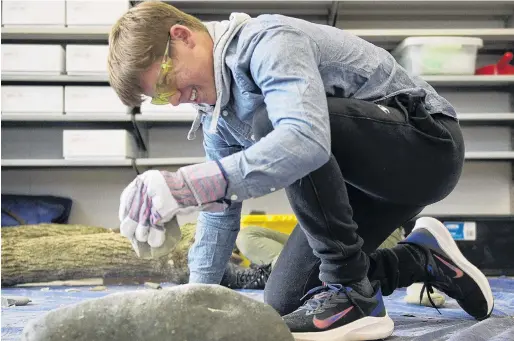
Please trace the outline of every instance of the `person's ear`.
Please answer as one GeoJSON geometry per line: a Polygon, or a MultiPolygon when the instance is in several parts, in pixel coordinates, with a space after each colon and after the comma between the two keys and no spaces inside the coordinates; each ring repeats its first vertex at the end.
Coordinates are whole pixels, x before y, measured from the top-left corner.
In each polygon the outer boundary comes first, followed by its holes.
{"type": "Polygon", "coordinates": [[[176,24],[178,25],[173,25],[170,29],[170,35],[171,39],[175,42],[181,41],[182,42],[189,47],[194,47],[194,44],[193,33],[188,27],[181,25],[176,24]]]}

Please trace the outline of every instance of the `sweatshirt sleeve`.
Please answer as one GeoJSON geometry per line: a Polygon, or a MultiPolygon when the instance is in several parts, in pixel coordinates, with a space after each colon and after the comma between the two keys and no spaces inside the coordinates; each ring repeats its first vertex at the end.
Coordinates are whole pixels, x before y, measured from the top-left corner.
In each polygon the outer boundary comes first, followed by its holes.
{"type": "Polygon", "coordinates": [[[326,95],[318,67],[319,49],[316,43],[301,31],[285,26],[263,30],[255,36],[247,47],[252,55],[250,63],[250,72],[254,81],[263,94],[269,118],[273,124],[274,130],[248,149],[223,158],[220,162],[225,172],[228,183],[226,198],[235,201],[240,201],[253,197],[259,197],[289,185],[325,164],[330,158],[330,129],[326,95]]]}

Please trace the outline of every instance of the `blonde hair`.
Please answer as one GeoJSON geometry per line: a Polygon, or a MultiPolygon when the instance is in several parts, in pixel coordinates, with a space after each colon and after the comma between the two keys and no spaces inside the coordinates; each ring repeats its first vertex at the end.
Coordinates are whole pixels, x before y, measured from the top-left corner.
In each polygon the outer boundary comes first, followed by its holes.
{"type": "Polygon", "coordinates": [[[185,13],[170,5],[159,1],[146,1],[128,10],[113,26],[109,36],[108,71],[110,84],[124,104],[130,106],[139,106],[143,100],[143,90],[140,83],[141,74],[157,61],[163,59],[170,28],[177,23],[197,31],[207,31],[202,22],[195,17],[185,13]]]}

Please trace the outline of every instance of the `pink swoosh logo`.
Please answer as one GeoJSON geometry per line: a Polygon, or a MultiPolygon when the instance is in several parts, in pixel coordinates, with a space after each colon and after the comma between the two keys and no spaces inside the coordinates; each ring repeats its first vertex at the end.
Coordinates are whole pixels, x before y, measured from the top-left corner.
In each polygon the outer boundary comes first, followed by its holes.
{"type": "Polygon", "coordinates": [[[463,276],[464,274],[462,270],[451,264],[446,261],[440,257],[438,255],[434,254],[435,257],[448,267],[454,271],[455,271],[456,275],[452,278],[459,278],[463,276]]]}
{"type": "Polygon", "coordinates": [[[316,328],[321,329],[325,329],[329,327],[334,323],[342,318],[354,308],[355,307],[351,306],[350,307],[339,313],[322,320],[318,319],[315,316],[313,319],[313,323],[316,328]]]}

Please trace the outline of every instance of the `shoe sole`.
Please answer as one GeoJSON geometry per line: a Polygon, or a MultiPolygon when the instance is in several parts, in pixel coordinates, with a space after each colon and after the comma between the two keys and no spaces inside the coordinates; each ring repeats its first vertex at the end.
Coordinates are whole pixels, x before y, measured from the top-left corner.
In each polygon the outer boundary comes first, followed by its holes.
{"type": "Polygon", "coordinates": [[[434,236],[442,250],[465,274],[472,278],[479,287],[487,302],[488,311],[486,316],[478,319],[481,320],[488,318],[492,313],[494,306],[494,298],[488,281],[485,275],[476,267],[464,257],[453,238],[444,224],[434,218],[428,217],[422,217],[417,220],[413,231],[420,229],[424,229],[430,232],[434,236]]]}
{"type": "Polygon", "coordinates": [[[365,317],[343,326],[333,329],[325,331],[302,333],[292,333],[295,340],[298,341],[354,341],[377,340],[391,336],[394,330],[394,323],[390,317],[387,314],[383,317],[373,317],[369,316],[365,317]]]}

